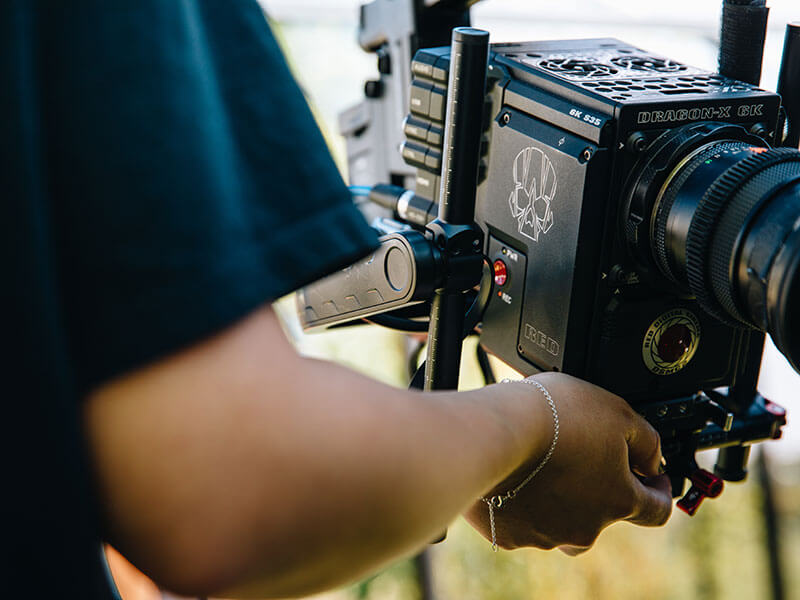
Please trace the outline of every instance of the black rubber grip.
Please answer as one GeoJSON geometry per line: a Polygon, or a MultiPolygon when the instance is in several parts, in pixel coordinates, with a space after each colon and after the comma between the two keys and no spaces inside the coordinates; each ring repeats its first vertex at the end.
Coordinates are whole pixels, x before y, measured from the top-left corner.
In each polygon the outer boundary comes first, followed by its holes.
{"type": "Polygon", "coordinates": [[[723,6],[720,40],[719,63],[719,73],[724,76],[746,82],[758,86],[760,82],[769,9],[766,5],[766,0],[726,0],[723,6]]]}
{"type": "Polygon", "coordinates": [[[795,154],[794,158],[778,162],[758,173],[748,182],[740,187],[719,217],[717,227],[710,248],[708,271],[711,288],[717,300],[727,313],[745,323],[749,322],[747,315],[738,307],[735,269],[738,263],[737,247],[740,242],[753,213],[758,210],[762,204],[770,200],[779,189],[786,187],[794,181],[800,180],[800,155],[795,154]]]}

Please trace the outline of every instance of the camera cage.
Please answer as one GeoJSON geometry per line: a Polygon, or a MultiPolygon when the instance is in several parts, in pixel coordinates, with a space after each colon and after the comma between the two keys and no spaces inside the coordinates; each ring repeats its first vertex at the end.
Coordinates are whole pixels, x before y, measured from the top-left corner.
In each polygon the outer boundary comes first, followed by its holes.
{"type": "MultiPolygon", "coordinates": [[[[383,234],[380,249],[368,258],[299,292],[296,301],[304,328],[310,329],[366,320],[400,329],[428,331],[427,358],[411,384],[428,390],[457,388],[463,338],[473,332],[489,299],[496,293],[494,264],[484,253],[484,232],[475,225],[475,205],[478,182],[487,175],[481,157],[483,131],[488,124],[485,89],[500,75],[487,70],[489,55],[488,33],[468,28],[470,1],[374,0],[361,8],[360,45],[377,55],[381,78],[365,85],[366,102],[340,116],[340,129],[347,139],[351,184],[371,186],[370,199],[383,209],[367,211],[383,234]],[[410,78],[416,75],[444,84],[447,96],[430,94],[427,102],[439,101],[445,127],[436,132],[430,126],[422,135],[440,146],[441,179],[427,183],[438,188],[437,203],[409,192],[418,176],[410,165],[429,157],[416,157],[404,142],[415,122],[409,117],[402,127],[400,121],[415,100],[410,78]],[[410,61],[419,48],[444,45],[452,29],[451,47],[440,49],[440,59],[410,61]],[[430,309],[428,325],[416,318],[430,309]],[[478,287],[483,292],[470,300],[468,294],[478,287]]],[[[786,411],[758,394],[757,385],[764,335],[754,335],[746,346],[743,369],[734,386],[634,405],[660,433],[674,496],[682,495],[687,478],[692,486],[677,505],[691,516],[705,497],[716,497],[722,490],[722,480],[744,480],[751,443],[780,437],[786,411]],[[714,475],[698,467],[695,458],[697,450],[720,447],[714,475]]],[[[748,3],[724,1],[719,74],[757,86],[760,78],[767,10],[762,0],[748,3]]],[[[778,91],[784,94],[779,135],[787,146],[796,147],[800,132],[800,25],[788,25],[778,91]]],[[[487,384],[494,380],[486,355],[479,344],[478,357],[487,384]]]]}

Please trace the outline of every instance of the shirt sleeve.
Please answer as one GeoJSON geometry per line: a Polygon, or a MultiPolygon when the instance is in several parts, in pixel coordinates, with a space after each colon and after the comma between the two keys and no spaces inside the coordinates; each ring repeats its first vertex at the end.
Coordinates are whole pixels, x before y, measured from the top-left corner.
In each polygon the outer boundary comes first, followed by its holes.
{"type": "Polygon", "coordinates": [[[59,283],[71,352],[80,384],[84,389],[185,346],[227,326],[255,308],[369,253],[377,239],[352,203],[300,90],[291,76],[261,10],[255,2],[132,0],[112,3],[96,0],[42,2],[39,29],[40,84],[47,169],[46,177],[58,253],[59,283]]]}

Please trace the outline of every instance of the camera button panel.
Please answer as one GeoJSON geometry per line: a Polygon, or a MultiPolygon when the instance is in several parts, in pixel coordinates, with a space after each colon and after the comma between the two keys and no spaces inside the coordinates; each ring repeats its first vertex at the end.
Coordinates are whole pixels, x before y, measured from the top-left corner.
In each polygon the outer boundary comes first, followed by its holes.
{"type": "Polygon", "coordinates": [[[484,327],[480,343],[495,354],[500,355],[509,350],[516,353],[516,336],[508,333],[518,331],[523,302],[525,276],[527,268],[527,258],[525,254],[489,235],[487,255],[492,265],[495,284],[492,296],[483,317],[484,327]]]}

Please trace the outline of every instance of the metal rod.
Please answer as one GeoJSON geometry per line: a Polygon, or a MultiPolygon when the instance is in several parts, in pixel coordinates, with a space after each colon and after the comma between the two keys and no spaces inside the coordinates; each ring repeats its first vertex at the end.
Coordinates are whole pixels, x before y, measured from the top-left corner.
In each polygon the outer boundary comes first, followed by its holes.
{"type": "MultiPolygon", "coordinates": [[[[479,162],[489,45],[489,32],[468,28],[455,28],[452,34],[448,92],[446,112],[442,180],[438,224],[444,230],[448,225],[473,226],[479,162]]],[[[425,377],[425,390],[457,389],[463,338],[465,307],[464,289],[453,287],[449,280],[434,293],[431,309],[425,377]]],[[[447,249],[443,249],[445,261],[456,257],[448,255],[447,249]]]]}
{"type": "Polygon", "coordinates": [[[786,597],[785,590],[785,574],[782,563],[780,516],[776,505],[774,488],[771,476],[769,461],[763,445],[758,452],[758,481],[761,492],[763,525],[764,523],[765,547],[768,561],[770,577],[770,587],[773,600],[782,600],[786,597]]]}
{"type": "Polygon", "coordinates": [[[735,383],[728,394],[726,408],[735,414],[745,414],[756,399],[760,371],[765,341],[765,334],[753,331],[749,333],[749,338],[744,361],[744,368],[740,370],[735,383]]]}
{"type": "Polygon", "coordinates": [[[464,295],[460,292],[451,292],[444,290],[439,290],[434,293],[431,311],[431,317],[425,375],[425,390],[446,389],[457,389],[458,383],[463,336],[463,327],[465,307],[464,295]]]}
{"type": "Polygon", "coordinates": [[[788,23],[786,33],[779,79],[777,91],[782,97],[788,120],[788,136],[784,142],[784,146],[797,148],[800,144],[800,22],[788,23]]]}
{"type": "Polygon", "coordinates": [[[473,223],[482,130],[482,120],[486,83],[489,41],[489,32],[471,28],[457,28],[453,30],[450,63],[440,198],[439,219],[449,224],[469,225],[473,223]]]}
{"type": "MultiPolygon", "coordinates": [[[[736,415],[746,414],[751,405],[756,401],[758,382],[763,352],[765,337],[764,333],[751,332],[744,360],[745,366],[737,378],[735,385],[731,387],[726,398],[725,408],[736,415]]],[[[751,447],[742,445],[719,448],[714,472],[727,481],[743,481],[747,476],[747,468],[751,447]]]]}
{"type": "Polygon", "coordinates": [[[425,549],[413,559],[413,563],[419,588],[419,600],[435,600],[436,597],[434,589],[432,557],[429,549],[425,549]]]}

